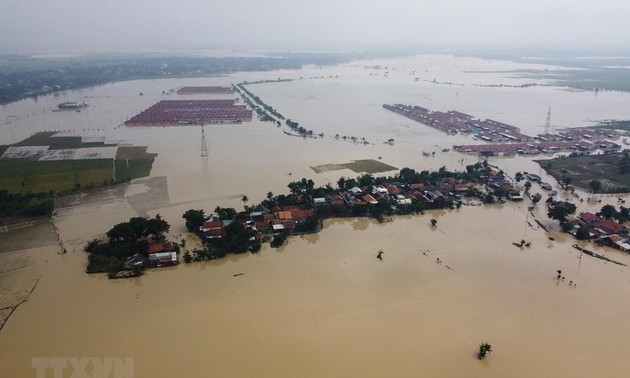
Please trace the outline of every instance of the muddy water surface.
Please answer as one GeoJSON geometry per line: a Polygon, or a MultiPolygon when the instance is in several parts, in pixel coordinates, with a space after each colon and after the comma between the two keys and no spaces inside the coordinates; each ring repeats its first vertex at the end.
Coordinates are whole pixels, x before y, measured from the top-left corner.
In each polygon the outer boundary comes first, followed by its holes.
{"type": "MultiPolygon", "coordinates": [[[[320,234],[290,238],[288,245],[276,250],[266,247],[258,254],[150,271],[139,279],[110,281],[101,275],[85,275],[84,243],[132,216],[159,213],[172,225],[170,239],[185,238],[181,214],[189,208],[240,207],[243,193],[256,203],[268,193],[287,193],[287,183],[306,176],[318,184],[335,183],[340,176],[357,176],[348,169],[317,174],[309,166],[374,158],[396,167],[463,169],[478,158],[441,151],[443,147],[472,142],[467,136],[450,137],[382,109],[382,103],[412,103],[438,110],[457,110],[514,124],[533,134],[540,131],[550,104],[556,125],[583,126],[589,119],[628,118],[627,94],[575,92],[549,87],[532,87],[527,89],[475,87],[471,84],[524,83],[507,75],[471,73],[467,71],[511,69],[522,65],[510,63],[435,56],[395,60],[361,62],[335,67],[306,66],[303,70],[238,74],[233,77],[123,82],[0,107],[0,139],[9,144],[41,129],[71,130],[67,133],[94,136],[149,146],[149,152],[158,152],[151,180],[138,180],[121,191],[62,210],[54,220],[68,253],[59,256],[52,249],[35,292],[14,313],[0,333],[0,376],[34,376],[32,357],[132,357],[137,377],[169,376],[468,376],[519,377],[542,376],[625,376],[630,364],[623,353],[630,345],[625,314],[630,313],[628,268],[585,256],[580,259],[573,240],[555,231],[547,234],[532,221],[533,217],[557,230],[541,204],[529,215],[529,202],[428,213],[418,217],[403,217],[381,224],[362,219],[329,220],[320,234]],[[318,140],[284,136],[282,128],[256,121],[239,125],[207,125],[206,133],[210,155],[206,161],[200,158],[200,129],[192,127],[126,128],[119,124],[160,99],[171,99],[160,93],[180,85],[224,85],[243,80],[274,79],[278,77],[296,78],[293,82],[249,86],[250,90],[284,114],[325,137],[318,140]],[[91,105],[80,113],[50,112],[58,102],[84,99],[91,105]],[[475,351],[483,340],[491,343],[494,351],[485,362],[477,361],[475,351]],[[366,138],[368,145],[337,141],[335,134],[366,138]],[[532,242],[532,247],[520,249],[511,244],[522,239],[532,242]],[[364,65],[388,65],[388,72],[364,69],[364,65]],[[436,84],[424,81],[433,79],[465,85],[436,84]],[[565,274],[565,281],[554,279],[558,268],[565,274]],[[378,249],[384,250],[383,262],[375,258],[378,249]],[[436,151],[435,157],[422,156],[424,150],[436,151]],[[397,140],[393,146],[383,144],[389,137],[397,140]],[[438,219],[437,229],[430,226],[430,218],[438,219]]],[[[512,175],[518,170],[541,171],[528,157],[511,159],[490,159],[512,175]]],[[[585,200],[578,209],[596,211],[604,203],[617,203],[617,195],[588,200],[587,193],[577,192],[585,200]]],[[[587,246],[613,259],[630,264],[628,254],[587,246]]]]}
{"type": "MultiPolygon", "coordinates": [[[[321,234],[292,238],[286,246],[276,251],[265,247],[259,254],[151,271],[138,280],[118,281],[83,274],[84,256],[70,253],[50,261],[37,289],[1,333],[2,342],[3,376],[32,376],[31,356],[133,356],[137,376],[418,376],[597,376],[623,376],[628,367],[622,347],[630,342],[623,314],[629,312],[627,269],[586,256],[581,258],[568,241],[550,242],[544,232],[526,226],[523,209],[508,206],[501,208],[466,207],[456,211],[428,213],[424,216],[400,218],[382,225],[368,220],[329,221],[321,234]],[[478,343],[488,340],[495,350],[486,362],[479,362],[474,355],[478,343]],[[155,359],[155,351],[168,347],[171,359],[155,359]],[[532,243],[532,247],[520,249],[510,243],[524,238],[532,243]],[[562,269],[566,281],[555,280],[555,270],[562,269]],[[375,258],[378,248],[385,251],[382,262],[375,258]],[[437,229],[430,226],[430,217],[438,219],[437,229]]],[[[58,220],[62,230],[80,225],[81,215],[58,220]]],[[[124,211],[111,207],[109,221],[125,217],[124,211]]]]}

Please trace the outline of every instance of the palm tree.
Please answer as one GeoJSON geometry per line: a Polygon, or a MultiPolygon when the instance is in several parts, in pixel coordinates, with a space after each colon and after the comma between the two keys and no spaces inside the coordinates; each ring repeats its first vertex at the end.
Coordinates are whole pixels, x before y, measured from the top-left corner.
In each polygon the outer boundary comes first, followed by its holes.
{"type": "Polygon", "coordinates": [[[485,358],[487,353],[488,353],[492,352],[492,348],[490,344],[486,342],[484,342],[479,345],[478,358],[479,359],[481,360],[485,358]]]}
{"type": "Polygon", "coordinates": [[[433,218],[432,217],[431,222],[430,220],[432,226],[435,227],[436,227],[437,223],[437,220],[433,218]]]}
{"type": "Polygon", "coordinates": [[[244,204],[245,209],[248,206],[246,205],[249,200],[247,196],[245,195],[243,195],[241,199],[241,200],[244,204]]]}

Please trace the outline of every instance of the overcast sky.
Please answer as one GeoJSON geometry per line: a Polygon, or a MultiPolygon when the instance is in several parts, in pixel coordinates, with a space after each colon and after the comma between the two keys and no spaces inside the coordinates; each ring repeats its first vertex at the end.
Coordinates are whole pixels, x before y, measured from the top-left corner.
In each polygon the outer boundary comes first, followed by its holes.
{"type": "Polygon", "coordinates": [[[627,50],[630,46],[630,0],[413,0],[207,0],[0,0],[0,52],[81,49],[113,50],[130,49],[191,49],[367,51],[387,49],[458,48],[480,49],[487,48],[510,49],[517,48],[627,50]]]}

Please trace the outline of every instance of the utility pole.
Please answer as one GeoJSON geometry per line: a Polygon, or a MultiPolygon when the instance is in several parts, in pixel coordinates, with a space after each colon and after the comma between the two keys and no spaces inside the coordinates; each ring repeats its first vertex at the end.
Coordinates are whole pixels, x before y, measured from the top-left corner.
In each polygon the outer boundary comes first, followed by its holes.
{"type": "Polygon", "coordinates": [[[200,122],[201,128],[201,157],[207,157],[208,155],[208,148],[207,146],[203,122],[200,122]]]}
{"type": "Polygon", "coordinates": [[[547,135],[550,131],[551,127],[550,121],[551,123],[551,106],[550,106],[548,111],[545,126],[545,132],[547,135]]]}

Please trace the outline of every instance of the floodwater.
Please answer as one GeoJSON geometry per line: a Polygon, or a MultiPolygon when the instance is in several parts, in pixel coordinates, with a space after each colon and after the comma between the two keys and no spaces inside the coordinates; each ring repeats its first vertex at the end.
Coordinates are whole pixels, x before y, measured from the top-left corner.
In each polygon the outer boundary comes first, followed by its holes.
{"type": "MultiPolygon", "coordinates": [[[[554,228],[542,203],[529,215],[529,202],[492,206],[465,206],[460,210],[427,212],[424,216],[396,218],[383,224],[364,219],[329,220],[320,234],[292,238],[282,249],[263,248],[260,253],[151,271],[138,279],[110,281],[104,275],[86,275],[82,245],[138,213],[161,214],[171,225],[171,239],[186,238],[181,214],[189,208],[240,207],[243,193],[256,203],[269,192],[286,194],[288,182],[306,177],[321,185],[356,173],[346,170],[316,174],[309,166],[381,157],[384,164],[417,169],[463,169],[478,158],[440,150],[472,141],[466,136],[448,136],[381,108],[383,103],[415,104],[437,110],[455,110],[520,126],[526,134],[542,132],[547,110],[552,105],[552,126],[587,126],[592,119],[630,118],[629,94],[577,92],[553,87],[505,88],[478,87],[471,84],[521,84],[527,81],[496,72],[530,65],[444,56],[422,56],[414,58],[356,62],[336,67],[309,66],[301,70],[242,73],[229,77],[130,81],[0,106],[0,141],[12,143],[36,131],[53,129],[147,146],[157,154],[151,180],[138,180],[119,195],[103,194],[103,201],[86,200],[59,212],[54,220],[67,254],[56,254],[43,246],[25,251],[45,256],[40,281],[28,300],[17,308],[0,333],[0,376],[36,376],[30,360],[34,357],[131,357],[136,377],[269,376],[442,376],[446,377],[625,376],[630,364],[624,353],[630,345],[630,335],[624,315],[630,313],[628,268],[578,254],[571,239],[555,231],[547,234],[532,221],[533,217],[554,228]],[[197,127],[127,128],[118,125],[158,100],[178,97],[161,93],[182,85],[224,85],[244,80],[274,79],[295,78],[293,82],[252,85],[248,88],[287,117],[326,137],[312,140],[285,136],[282,128],[256,121],[239,125],[207,125],[205,129],[210,155],[206,161],[200,158],[200,131],[197,127]],[[58,102],[84,100],[91,105],[81,112],[51,112],[58,102]],[[495,351],[482,363],[475,357],[477,346],[487,340],[495,351]],[[367,138],[367,146],[334,139],[335,134],[367,138]],[[520,249],[511,244],[522,239],[532,242],[532,247],[520,249]],[[435,158],[422,156],[424,150],[436,150],[435,158]],[[383,262],[375,258],[378,249],[384,250],[383,262]],[[430,226],[430,218],[438,219],[437,229],[430,226]],[[554,278],[560,268],[566,280],[554,278]],[[376,65],[389,68],[377,70],[363,68],[376,65]],[[431,80],[463,85],[434,84],[431,80]],[[383,143],[394,137],[394,146],[383,143]]],[[[540,173],[540,168],[528,158],[490,159],[510,174],[520,170],[540,173]]],[[[586,193],[577,192],[586,201],[577,207],[582,211],[599,209],[603,203],[616,203],[617,195],[589,200],[586,193]]],[[[612,259],[630,264],[629,254],[588,246],[612,259]]]]}

